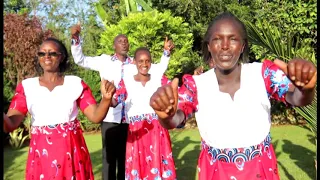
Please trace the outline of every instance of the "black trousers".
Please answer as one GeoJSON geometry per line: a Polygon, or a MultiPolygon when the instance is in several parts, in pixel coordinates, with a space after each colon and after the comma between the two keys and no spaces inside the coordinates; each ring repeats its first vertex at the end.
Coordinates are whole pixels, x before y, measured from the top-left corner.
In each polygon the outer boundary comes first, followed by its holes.
{"type": "Polygon", "coordinates": [[[103,163],[102,168],[102,176],[103,180],[124,180],[125,178],[125,164],[126,148],[126,144],[128,129],[128,124],[122,124],[106,122],[102,122],[101,126],[102,138],[102,159],[103,163]]]}

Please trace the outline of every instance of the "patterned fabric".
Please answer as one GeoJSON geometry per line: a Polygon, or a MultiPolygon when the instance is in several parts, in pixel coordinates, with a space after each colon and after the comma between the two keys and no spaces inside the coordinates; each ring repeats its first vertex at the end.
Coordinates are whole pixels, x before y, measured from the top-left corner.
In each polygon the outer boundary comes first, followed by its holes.
{"type": "MultiPolygon", "coordinates": [[[[213,163],[217,161],[221,161],[223,162],[230,163],[245,162],[253,160],[253,159],[262,155],[262,153],[268,151],[271,141],[270,133],[267,137],[261,144],[248,147],[244,148],[237,148],[219,149],[212,147],[208,146],[203,140],[202,143],[202,148],[207,150],[208,153],[211,157],[212,158],[210,162],[213,163]]],[[[269,151],[268,154],[270,155],[269,151]]]]}
{"type": "MultiPolygon", "coordinates": [[[[123,78],[124,74],[124,65],[129,64],[133,64],[133,61],[128,55],[125,61],[121,66],[121,79],[123,78]]],[[[121,123],[125,123],[126,122],[125,111],[125,102],[123,101],[117,103],[121,103],[122,104],[121,115],[121,123]]],[[[111,58],[112,61],[120,60],[119,59],[118,57],[117,54],[114,54],[111,58]]],[[[122,79],[120,82],[121,84],[122,79]]]]}
{"type": "MultiPolygon", "coordinates": [[[[224,179],[237,180],[278,180],[280,179],[278,170],[276,156],[272,144],[267,143],[270,139],[265,141],[260,145],[259,149],[259,153],[254,151],[251,160],[247,161],[244,161],[246,155],[242,154],[234,155],[234,162],[230,163],[223,161],[229,158],[229,156],[222,157],[222,154],[219,160],[213,162],[212,153],[209,148],[206,147],[202,148],[198,161],[198,174],[199,180],[220,180],[224,179]]],[[[234,153],[235,149],[232,149],[230,154],[234,153]]],[[[237,151],[244,151],[241,149],[237,149],[237,151]]],[[[247,151],[251,148],[245,148],[247,151]]]]}
{"type": "Polygon", "coordinates": [[[285,96],[288,91],[290,86],[292,86],[292,83],[283,71],[279,69],[279,67],[275,65],[272,61],[266,59],[263,63],[262,71],[263,77],[265,81],[266,88],[268,95],[268,97],[286,103],[285,96]]]}
{"type": "Polygon", "coordinates": [[[31,127],[31,137],[26,172],[26,179],[31,180],[38,179],[42,180],[51,179],[69,179],[90,180],[94,179],[90,157],[90,155],[83,137],[79,121],[77,120],[71,122],[49,126],[35,127],[31,127]]]}
{"type": "MultiPolygon", "coordinates": [[[[268,60],[264,60],[262,68],[262,73],[266,87],[266,91],[270,99],[275,99],[286,103],[285,98],[286,93],[288,92],[289,88],[292,84],[288,78],[281,69],[272,62],[268,60]]],[[[185,113],[186,119],[192,117],[192,114],[197,111],[198,107],[197,92],[197,88],[194,80],[192,75],[183,75],[183,85],[179,89],[179,103],[178,107],[185,113]]]]}

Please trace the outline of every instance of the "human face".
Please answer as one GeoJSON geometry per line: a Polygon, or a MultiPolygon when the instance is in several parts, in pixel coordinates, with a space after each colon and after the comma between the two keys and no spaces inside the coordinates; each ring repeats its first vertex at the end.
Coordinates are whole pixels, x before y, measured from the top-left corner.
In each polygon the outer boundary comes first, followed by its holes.
{"type": "Polygon", "coordinates": [[[149,52],[145,51],[142,50],[142,51],[137,52],[136,55],[134,62],[135,62],[137,69],[139,74],[144,75],[148,75],[148,72],[151,66],[151,56],[149,52]]]}
{"type": "Polygon", "coordinates": [[[209,52],[210,52],[216,68],[226,71],[234,69],[238,63],[240,56],[244,49],[245,44],[243,40],[239,24],[232,20],[227,19],[223,19],[215,23],[211,29],[212,32],[209,40],[208,47],[209,52]]]}
{"type": "Polygon", "coordinates": [[[114,44],[115,53],[123,56],[126,56],[129,50],[129,45],[128,38],[125,36],[119,36],[115,39],[114,44]]]}
{"type": "Polygon", "coordinates": [[[49,41],[48,42],[44,42],[41,46],[38,53],[38,58],[40,65],[44,71],[45,72],[58,72],[59,70],[59,66],[63,56],[59,50],[58,46],[56,43],[49,41]]]}

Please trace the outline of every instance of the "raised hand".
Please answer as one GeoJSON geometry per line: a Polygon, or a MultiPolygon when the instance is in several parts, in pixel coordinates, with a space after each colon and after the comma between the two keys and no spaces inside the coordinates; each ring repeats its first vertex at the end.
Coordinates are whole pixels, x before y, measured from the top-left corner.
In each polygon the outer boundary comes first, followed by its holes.
{"type": "Polygon", "coordinates": [[[81,31],[81,26],[79,22],[77,24],[72,26],[70,30],[71,32],[71,36],[73,39],[77,39],[78,38],[81,31]]]}
{"type": "Polygon", "coordinates": [[[278,59],[274,60],[274,63],[285,73],[295,86],[304,90],[310,90],[314,88],[315,88],[316,83],[317,79],[317,69],[313,63],[309,61],[302,59],[296,58],[289,61],[288,64],[283,61],[278,59]]]}
{"type": "Polygon", "coordinates": [[[194,75],[199,75],[203,73],[203,66],[200,66],[194,70],[194,75]]]}
{"type": "Polygon", "coordinates": [[[150,106],[153,108],[160,119],[165,119],[172,118],[175,114],[177,110],[178,98],[178,85],[179,81],[176,77],[172,82],[171,84],[160,87],[157,90],[152,96],[150,99],[150,106]]]}
{"type": "Polygon", "coordinates": [[[113,94],[114,94],[116,89],[112,80],[110,83],[110,81],[102,79],[101,82],[101,92],[103,96],[103,98],[109,100],[113,98],[113,94]]]}
{"type": "Polygon", "coordinates": [[[168,40],[168,37],[165,37],[164,45],[164,49],[168,51],[170,51],[175,47],[173,41],[172,40],[168,40]]]}

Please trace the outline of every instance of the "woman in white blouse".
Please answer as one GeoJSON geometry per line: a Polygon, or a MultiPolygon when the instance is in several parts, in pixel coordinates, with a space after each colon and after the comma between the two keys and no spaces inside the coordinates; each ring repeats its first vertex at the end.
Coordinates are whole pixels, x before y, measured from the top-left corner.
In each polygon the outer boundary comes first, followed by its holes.
{"type": "Polygon", "coordinates": [[[31,115],[31,138],[26,170],[25,179],[67,179],[92,180],[94,179],[90,157],[77,116],[79,107],[90,121],[97,123],[101,122],[106,115],[110,105],[110,101],[115,89],[113,82],[102,80],[101,85],[101,90],[103,97],[98,106],[95,100],[88,85],[78,77],[63,74],[68,67],[68,54],[66,48],[62,42],[53,38],[48,38],[42,44],[37,55],[37,63],[40,77],[29,78],[24,80],[18,85],[7,114],[4,114],[4,129],[7,133],[17,128],[24,119],[28,111],[31,115]]]}

